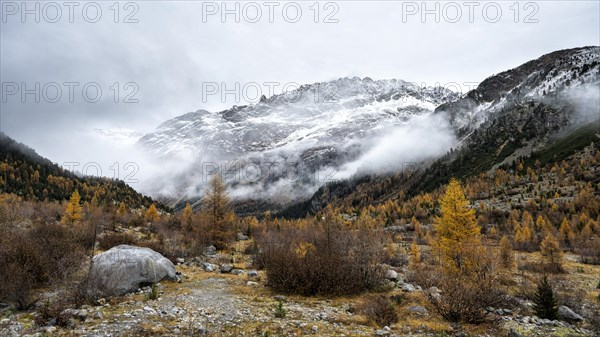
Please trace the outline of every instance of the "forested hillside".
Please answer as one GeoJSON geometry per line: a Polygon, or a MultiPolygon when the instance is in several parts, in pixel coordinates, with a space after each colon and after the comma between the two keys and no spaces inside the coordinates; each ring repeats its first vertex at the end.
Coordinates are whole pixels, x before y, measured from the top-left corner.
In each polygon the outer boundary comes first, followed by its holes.
{"type": "Polygon", "coordinates": [[[0,134],[0,193],[8,193],[17,195],[26,200],[39,201],[57,201],[68,200],[73,192],[77,190],[81,196],[82,201],[103,204],[117,205],[123,201],[129,208],[149,207],[152,203],[152,199],[139,193],[122,181],[102,177],[78,176],[71,172],[64,169],[39,155],[32,149],[23,144],[17,142],[4,134],[0,134]]]}

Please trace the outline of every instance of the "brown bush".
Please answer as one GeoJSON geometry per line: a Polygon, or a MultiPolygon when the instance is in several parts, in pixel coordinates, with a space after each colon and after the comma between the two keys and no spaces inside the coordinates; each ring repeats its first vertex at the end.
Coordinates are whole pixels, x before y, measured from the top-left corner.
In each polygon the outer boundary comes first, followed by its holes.
{"type": "Polygon", "coordinates": [[[582,241],[580,245],[576,248],[576,252],[580,255],[580,262],[588,264],[600,265],[600,236],[597,235],[590,238],[582,241]]]}
{"type": "Polygon", "coordinates": [[[442,268],[439,274],[439,280],[436,286],[442,291],[441,296],[434,294],[429,294],[429,298],[438,313],[449,321],[468,323],[479,323],[483,321],[486,315],[485,308],[502,306],[506,304],[507,296],[500,284],[497,269],[498,258],[490,247],[482,246],[471,247],[466,253],[466,261],[469,261],[469,268],[453,272],[442,268]]]}
{"type": "Polygon", "coordinates": [[[399,317],[396,310],[394,302],[389,299],[386,296],[380,295],[378,296],[372,296],[367,298],[358,309],[358,312],[366,316],[370,320],[376,323],[377,325],[382,327],[391,325],[397,322],[399,317]]]}
{"type": "Polygon", "coordinates": [[[69,322],[69,319],[73,317],[73,315],[65,313],[64,311],[67,307],[64,302],[60,302],[52,303],[48,300],[41,309],[38,311],[38,315],[35,316],[34,321],[37,326],[47,326],[51,321],[55,321],[55,325],[63,327],[67,326],[69,322]]]}
{"type": "Polygon", "coordinates": [[[439,270],[433,266],[422,263],[412,265],[409,271],[406,276],[407,281],[419,285],[425,289],[429,288],[438,284],[441,277],[441,274],[439,270]]]}
{"type": "Polygon", "coordinates": [[[258,238],[260,250],[258,261],[266,267],[268,285],[277,291],[307,295],[322,294],[331,294],[336,295],[357,293],[380,286],[383,281],[383,271],[380,265],[383,249],[383,236],[376,231],[362,230],[350,230],[314,227],[309,229],[297,229],[289,228],[271,232],[258,238]]]}
{"type": "Polygon", "coordinates": [[[0,269],[2,273],[0,277],[0,301],[6,301],[15,303],[19,309],[27,308],[33,300],[32,293],[34,289],[53,283],[61,283],[67,280],[71,274],[78,270],[85,257],[84,249],[76,243],[72,229],[56,224],[49,224],[37,223],[29,230],[16,227],[6,229],[0,240],[0,269]]]}
{"type": "Polygon", "coordinates": [[[490,279],[481,279],[475,280],[469,277],[457,275],[453,277],[444,276],[437,286],[442,292],[441,296],[429,294],[430,300],[439,314],[446,319],[453,322],[474,323],[479,323],[483,321],[486,315],[485,308],[490,306],[495,307],[501,306],[505,301],[505,293],[499,289],[498,284],[490,279]]]}

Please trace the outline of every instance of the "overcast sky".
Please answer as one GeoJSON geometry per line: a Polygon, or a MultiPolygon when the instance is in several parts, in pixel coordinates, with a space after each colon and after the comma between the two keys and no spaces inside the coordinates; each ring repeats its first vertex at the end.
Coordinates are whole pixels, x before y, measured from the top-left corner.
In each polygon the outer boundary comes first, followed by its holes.
{"type": "Polygon", "coordinates": [[[297,2],[228,2],[227,9],[232,10],[239,6],[239,23],[231,12],[223,19],[221,2],[162,1],[120,2],[118,8],[112,2],[75,2],[77,6],[69,7],[63,2],[38,3],[39,24],[36,20],[35,2],[27,2],[28,8],[22,8],[21,2],[2,1],[1,50],[2,96],[0,130],[58,163],[99,161],[108,176],[108,163],[128,161],[129,149],[122,151],[92,130],[124,128],[146,134],[167,119],[198,109],[217,110],[245,104],[256,96],[256,84],[263,86],[260,93],[269,96],[269,82],[276,82],[276,92],[286,84],[326,81],[346,76],[370,77],[374,79],[396,78],[429,85],[456,83],[465,92],[471,85],[495,73],[509,69],[554,50],[600,44],[600,9],[598,1],[582,1],[490,2],[464,3],[427,2],[427,8],[421,8],[421,2],[367,1],[297,2]],[[234,90],[239,82],[238,98],[229,93],[224,101],[213,83],[234,90]],[[34,89],[39,82],[39,104],[32,93],[22,96],[22,89],[34,89]],[[97,88],[103,91],[94,104],[97,88]],[[423,19],[423,10],[431,10],[423,19]],[[87,96],[81,92],[85,85],[87,96]],[[57,98],[57,87],[62,95],[57,98]]]}

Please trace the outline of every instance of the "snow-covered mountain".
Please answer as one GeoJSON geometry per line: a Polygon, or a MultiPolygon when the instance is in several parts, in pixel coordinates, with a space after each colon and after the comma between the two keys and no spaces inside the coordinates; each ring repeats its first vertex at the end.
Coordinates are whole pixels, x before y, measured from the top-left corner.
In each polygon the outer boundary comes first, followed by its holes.
{"type": "Polygon", "coordinates": [[[360,139],[372,131],[391,125],[404,122],[416,115],[431,113],[439,104],[457,99],[458,95],[444,88],[422,88],[400,80],[381,80],[375,81],[368,78],[342,78],[334,81],[304,85],[295,90],[267,98],[263,97],[258,104],[243,106],[235,106],[222,112],[211,112],[203,110],[188,113],[162,123],[155,131],[140,138],[139,144],[157,154],[164,155],[176,153],[194,154],[201,152],[235,156],[256,152],[266,151],[292,145],[307,148],[332,144],[351,138],[360,139]]]}
{"type": "Polygon", "coordinates": [[[271,202],[284,203],[294,202],[309,196],[327,181],[348,177],[354,174],[368,174],[402,170],[404,166],[443,156],[451,148],[461,147],[475,151],[472,157],[483,156],[487,162],[483,166],[500,163],[513,155],[508,150],[526,148],[531,149],[548,137],[581,119],[588,121],[599,117],[598,94],[600,90],[600,47],[585,47],[553,52],[515,68],[489,77],[475,89],[461,96],[444,88],[422,88],[400,80],[373,80],[369,78],[342,78],[334,81],[304,85],[294,91],[262,99],[258,103],[217,112],[198,110],[164,122],[155,131],[140,138],[137,145],[165,160],[184,159],[184,168],[171,179],[160,179],[182,192],[177,197],[191,198],[200,194],[210,172],[218,168],[232,188],[232,195],[241,199],[267,199],[271,202]],[[487,157],[484,152],[493,148],[496,154],[487,157]]]}
{"type": "Polygon", "coordinates": [[[227,180],[241,191],[248,192],[254,197],[260,197],[263,192],[271,195],[269,184],[279,183],[278,189],[287,193],[294,190],[288,198],[294,198],[296,193],[301,193],[305,196],[313,192],[333,170],[357,158],[371,147],[372,138],[384,134],[394,127],[405,124],[415,117],[429,115],[441,104],[458,99],[460,95],[441,87],[421,87],[399,80],[376,80],[354,77],[327,82],[304,85],[295,90],[268,98],[264,97],[256,104],[244,106],[235,106],[222,112],[211,112],[203,110],[188,113],[162,123],[154,132],[145,135],[137,142],[140,146],[157,155],[167,158],[187,158],[193,162],[189,170],[177,180],[189,196],[198,192],[203,171],[213,164],[224,165],[229,173],[238,172],[240,168],[255,170],[257,164],[261,173],[260,183],[253,178],[245,181],[238,176],[227,180]],[[295,177],[285,181],[286,189],[281,187],[281,177],[291,175],[295,177]]]}
{"type": "Polygon", "coordinates": [[[481,126],[481,124],[502,113],[510,110],[517,105],[529,102],[548,102],[556,104],[561,100],[586,100],[586,97],[576,97],[580,95],[587,95],[587,88],[598,93],[600,83],[600,47],[595,46],[555,51],[526,63],[516,68],[488,77],[475,89],[469,92],[458,100],[440,105],[435,113],[448,113],[450,121],[460,135],[464,136],[481,126]]]}

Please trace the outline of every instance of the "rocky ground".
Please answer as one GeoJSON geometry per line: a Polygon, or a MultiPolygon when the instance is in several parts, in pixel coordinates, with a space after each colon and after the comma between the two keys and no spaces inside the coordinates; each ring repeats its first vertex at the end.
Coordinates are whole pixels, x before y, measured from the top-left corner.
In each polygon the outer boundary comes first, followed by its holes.
{"type": "Polygon", "coordinates": [[[219,263],[227,258],[217,255],[207,258],[196,258],[188,261],[180,260],[177,269],[182,275],[182,282],[163,282],[157,285],[158,299],[148,299],[151,289],[147,287],[135,293],[118,298],[102,299],[94,306],[83,306],[78,309],[67,309],[70,318],[65,327],[50,323],[46,326],[39,327],[33,323],[37,311],[12,314],[5,309],[0,324],[0,336],[92,336],[96,337],[123,336],[300,336],[308,335],[321,336],[544,336],[593,336],[592,332],[582,328],[580,322],[583,318],[567,308],[561,308],[564,319],[553,321],[545,320],[529,315],[526,309],[532,303],[523,303],[523,309],[488,308],[489,322],[479,326],[462,326],[445,322],[429,307],[425,294],[439,291],[434,288],[427,289],[405,282],[403,270],[389,271],[386,277],[391,281],[385,296],[401,295],[403,301],[399,304],[400,321],[389,327],[378,327],[357,312],[356,307],[363,301],[364,296],[333,298],[286,296],[274,293],[264,286],[264,274],[253,270],[242,264],[219,263]],[[285,318],[276,318],[275,308],[281,300],[286,313],[285,318]]]}

